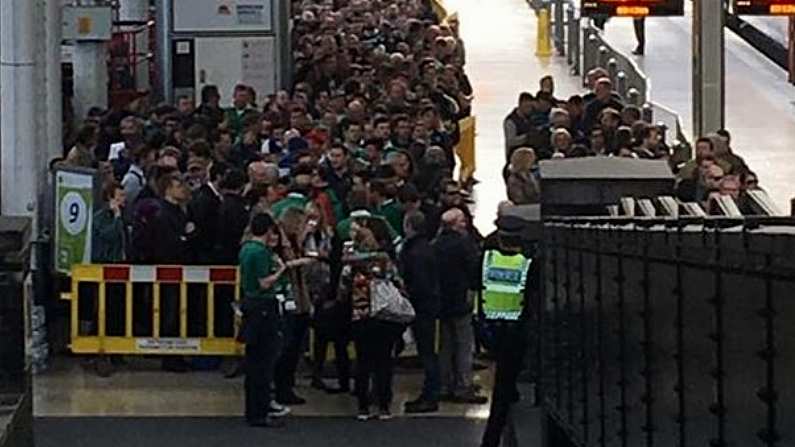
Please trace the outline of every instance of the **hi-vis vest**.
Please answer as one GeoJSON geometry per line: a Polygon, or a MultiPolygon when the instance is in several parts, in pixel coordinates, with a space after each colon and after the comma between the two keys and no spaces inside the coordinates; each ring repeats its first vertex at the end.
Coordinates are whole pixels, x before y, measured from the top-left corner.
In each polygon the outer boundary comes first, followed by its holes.
{"type": "Polygon", "coordinates": [[[485,253],[482,270],[484,287],[482,303],[484,318],[491,320],[508,320],[513,321],[518,320],[523,308],[524,293],[529,267],[533,261],[520,254],[512,255],[505,255],[496,250],[490,250],[485,253]]]}

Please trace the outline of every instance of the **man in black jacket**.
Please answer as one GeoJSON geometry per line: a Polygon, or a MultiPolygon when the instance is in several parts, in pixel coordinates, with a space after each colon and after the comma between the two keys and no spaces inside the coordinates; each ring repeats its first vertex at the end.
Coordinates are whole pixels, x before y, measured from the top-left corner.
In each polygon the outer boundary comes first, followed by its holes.
{"type": "Polygon", "coordinates": [[[438,411],[438,404],[440,389],[440,377],[438,359],[435,350],[435,334],[440,305],[440,294],[439,281],[433,249],[426,234],[426,224],[424,215],[418,210],[406,216],[403,224],[406,237],[399,259],[400,270],[405,283],[409,298],[413,305],[416,313],[416,319],[411,327],[416,341],[418,354],[423,366],[425,377],[422,393],[418,398],[405,404],[405,413],[425,413],[438,411]]]}
{"type": "MultiPolygon", "coordinates": [[[[158,213],[152,222],[153,228],[153,247],[152,260],[154,264],[180,266],[189,262],[188,242],[195,232],[195,226],[188,218],[183,208],[190,197],[190,192],[180,174],[176,173],[161,177],[158,182],[158,189],[163,192],[158,213]]],[[[179,337],[179,320],[180,302],[178,288],[172,287],[164,287],[161,292],[161,300],[160,307],[162,315],[160,337],[179,337]]],[[[183,358],[174,356],[166,356],[163,361],[162,368],[167,371],[178,372],[186,372],[188,367],[183,358]]]]}
{"type": "Polygon", "coordinates": [[[599,79],[595,81],[594,92],[595,96],[593,100],[587,104],[584,115],[583,124],[585,131],[588,132],[595,126],[599,124],[600,116],[602,111],[608,108],[621,112],[624,106],[621,102],[614,97],[613,86],[611,81],[607,76],[599,79]]]}
{"type": "Polygon", "coordinates": [[[237,169],[229,171],[220,184],[223,200],[217,213],[217,229],[214,253],[218,263],[225,265],[237,265],[238,257],[242,238],[249,221],[249,213],[247,209],[245,200],[242,195],[246,182],[245,176],[243,172],[237,169]]]}
{"type": "Polygon", "coordinates": [[[217,236],[219,213],[222,202],[221,183],[229,168],[226,163],[215,161],[211,166],[209,172],[210,177],[208,182],[204,184],[197,190],[188,206],[188,214],[190,218],[196,225],[196,232],[193,243],[194,251],[194,262],[201,264],[216,264],[220,262],[214,254],[215,241],[217,236]]]}
{"type": "Polygon", "coordinates": [[[442,231],[433,243],[434,255],[439,271],[440,288],[443,292],[440,311],[441,333],[440,365],[443,391],[441,398],[459,403],[482,404],[487,403],[487,398],[477,394],[472,384],[472,359],[474,347],[474,336],[472,324],[473,300],[470,291],[477,286],[479,251],[477,246],[468,232],[468,223],[465,215],[459,208],[453,208],[442,214],[442,231]]]}

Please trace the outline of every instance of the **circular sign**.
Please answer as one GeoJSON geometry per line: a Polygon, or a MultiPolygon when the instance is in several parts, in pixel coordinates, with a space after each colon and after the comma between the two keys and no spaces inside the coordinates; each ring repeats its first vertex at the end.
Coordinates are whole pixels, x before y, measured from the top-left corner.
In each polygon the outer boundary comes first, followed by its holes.
{"type": "Polygon", "coordinates": [[[60,216],[61,226],[72,236],[79,234],[85,230],[87,222],[88,212],[87,205],[84,199],[79,193],[73,192],[67,192],[64,196],[60,204],[60,216]]]}

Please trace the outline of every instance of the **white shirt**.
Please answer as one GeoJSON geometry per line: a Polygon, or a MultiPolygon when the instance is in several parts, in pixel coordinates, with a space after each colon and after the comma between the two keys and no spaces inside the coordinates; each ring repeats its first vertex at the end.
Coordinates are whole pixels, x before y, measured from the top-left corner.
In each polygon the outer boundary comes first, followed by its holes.
{"type": "Polygon", "coordinates": [[[126,144],[123,142],[119,142],[117,143],[113,143],[110,147],[108,159],[109,161],[114,160],[119,158],[122,151],[126,148],[126,144]]]}

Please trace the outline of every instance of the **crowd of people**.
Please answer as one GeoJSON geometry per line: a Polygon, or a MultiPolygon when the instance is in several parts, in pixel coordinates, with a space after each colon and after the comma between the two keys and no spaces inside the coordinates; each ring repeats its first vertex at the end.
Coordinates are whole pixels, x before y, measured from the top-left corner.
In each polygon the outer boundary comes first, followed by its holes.
{"type": "Polygon", "coordinates": [[[519,95],[517,107],[504,119],[506,167],[504,174],[509,199],[516,204],[539,203],[540,187],[537,162],[541,160],[595,156],[626,157],[630,158],[666,160],[677,178],[676,197],[683,202],[697,202],[708,213],[713,209],[711,200],[718,196],[729,196],[742,204],[742,198],[746,190],[759,189],[758,177],[731,148],[731,134],[725,129],[698,139],[694,146],[695,158],[691,160],[676,154],[664,139],[664,129],[643,119],[643,113],[638,107],[625,104],[624,99],[615,91],[607,69],[596,68],[587,73],[586,79],[590,90],[583,95],[574,95],[565,100],[556,99],[554,79],[548,76],[541,79],[539,91],[534,95],[526,91],[519,95]]]}
{"type": "MultiPolygon", "coordinates": [[[[353,340],[357,357],[354,394],[358,399],[359,419],[368,419],[373,405],[383,420],[391,416],[393,363],[407,325],[373,319],[368,311],[371,281],[387,279],[400,287],[416,309],[413,332],[426,377],[421,396],[405,405],[408,412],[435,412],[441,400],[464,403],[486,403],[472,382],[473,278],[478,278],[480,236],[472,223],[467,191],[453,179],[459,120],[469,115],[473,91],[464,69],[466,55],[455,15],[440,21],[428,0],[295,0],[292,43],[294,62],[293,88],[262,97],[248,85],[238,84],[230,94],[231,108],[221,108],[223,92],[211,85],[202,87],[198,106],[191,97],[178,97],[175,103],[117,111],[90,109],[60,165],[98,169],[103,180],[103,206],[94,216],[92,255],[93,263],[240,265],[244,323],[239,335],[246,343],[246,417],[252,425],[273,426],[288,406],[306,402],[294,391],[297,365],[304,356],[308,329],[315,328],[313,387],[332,393],[351,392],[351,369],[346,347],[353,340]],[[330,386],[323,376],[327,346],[336,349],[337,386],[330,386]],[[440,356],[436,355],[436,321],[441,325],[440,356]]],[[[179,298],[164,289],[161,296],[161,336],[179,335],[179,298]]],[[[178,356],[163,360],[164,370],[184,373],[190,365],[178,356]]],[[[218,321],[233,311],[216,308],[218,321]]],[[[229,336],[229,327],[215,334],[229,336]]]]}
{"type": "MultiPolygon", "coordinates": [[[[453,179],[459,120],[471,114],[472,87],[465,72],[466,53],[455,15],[440,21],[428,0],[294,0],[293,55],[295,66],[293,88],[262,97],[248,85],[238,84],[230,94],[231,107],[221,107],[223,93],[211,84],[202,88],[198,106],[190,96],[143,110],[90,110],[75,135],[73,146],[59,163],[65,166],[96,168],[101,173],[103,205],[93,217],[92,262],[173,265],[240,265],[244,323],[238,335],[246,344],[246,418],[254,426],[276,426],[290,406],[306,403],[295,391],[297,369],[305,353],[310,326],[315,333],[311,386],[332,394],[353,393],[358,402],[358,419],[369,420],[376,406],[379,419],[390,419],[394,360],[400,351],[407,324],[374,318],[371,309],[374,281],[388,281],[402,291],[414,307],[415,319],[410,325],[426,378],[417,399],[405,404],[406,413],[437,412],[440,401],[480,404],[487,402],[473,383],[472,362],[474,343],[472,320],[484,239],[473,225],[468,190],[453,179]],[[336,387],[323,378],[329,344],[335,348],[336,387]],[[354,342],[357,371],[352,372],[347,346],[354,342]],[[438,356],[436,350],[436,324],[441,328],[438,356]]],[[[588,73],[590,91],[564,100],[556,98],[554,78],[542,77],[537,94],[520,93],[517,106],[504,121],[507,195],[512,205],[539,203],[538,160],[607,155],[611,156],[673,160],[660,128],[644,121],[639,107],[625,105],[603,68],[588,73]]],[[[679,177],[678,194],[685,201],[706,201],[714,192],[736,196],[744,189],[758,187],[756,177],[730,147],[730,135],[724,131],[696,141],[696,160],[670,166],[679,177]]],[[[161,296],[161,336],[179,335],[179,295],[164,290],[161,296]]],[[[178,356],[163,360],[164,370],[184,373],[190,365],[178,356]]],[[[218,319],[231,318],[234,308],[218,296],[218,319]]],[[[231,324],[215,333],[231,337],[231,324]]]]}

